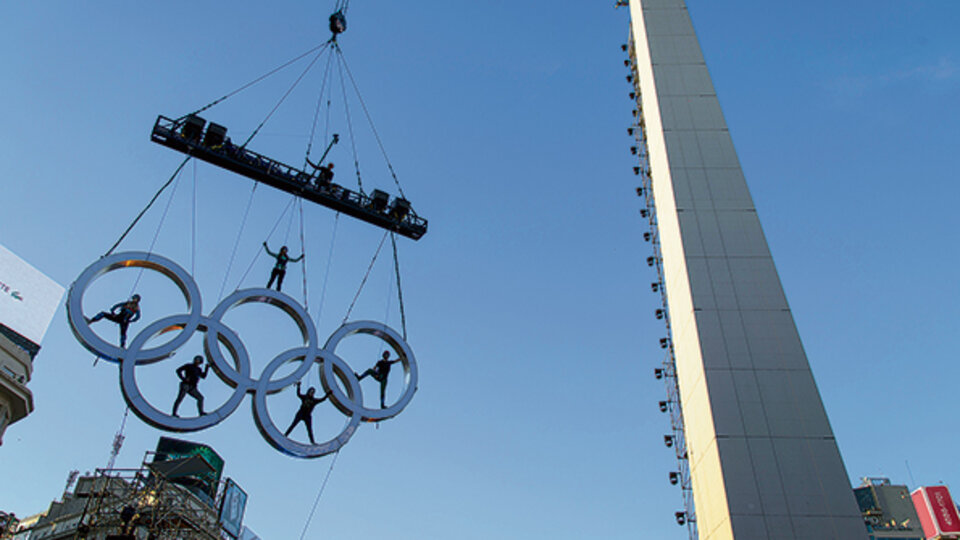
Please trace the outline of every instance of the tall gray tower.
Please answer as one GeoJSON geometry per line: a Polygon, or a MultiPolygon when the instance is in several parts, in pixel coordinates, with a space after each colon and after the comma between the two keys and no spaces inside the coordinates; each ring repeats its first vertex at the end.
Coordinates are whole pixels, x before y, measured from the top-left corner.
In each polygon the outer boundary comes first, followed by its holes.
{"type": "Polygon", "coordinates": [[[697,40],[684,0],[630,0],[633,76],[638,96],[638,121],[644,179],[652,199],[652,222],[656,225],[657,263],[665,290],[673,358],[669,376],[675,377],[684,426],[682,436],[696,510],[696,524],[700,540],[826,540],[866,540],[866,532],[836,443],[772,259],[697,40]]]}

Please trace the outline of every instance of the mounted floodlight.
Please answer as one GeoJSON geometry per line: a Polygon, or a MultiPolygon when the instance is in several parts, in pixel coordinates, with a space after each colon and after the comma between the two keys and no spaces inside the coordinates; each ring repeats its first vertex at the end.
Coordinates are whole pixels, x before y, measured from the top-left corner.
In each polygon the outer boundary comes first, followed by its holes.
{"type": "Polygon", "coordinates": [[[629,75],[627,75],[626,78],[627,82],[633,83],[633,75],[631,74],[629,75]]]}
{"type": "Polygon", "coordinates": [[[644,188],[642,187],[637,187],[635,189],[637,196],[643,196],[644,192],[644,188]]]}
{"type": "Polygon", "coordinates": [[[654,372],[655,374],[655,378],[659,380],[660,379],[662,379],[664,374],[663,369],[659,368],[655,368],[654,372]]]}
{"type": "Polygon", "coordinates": [[[667,412],[668,408],[668,401],[659,401],[659,410],[664,413],[667,412]]]}
{"type": "Polygon", "coordinates": [[[652,267],[653,265],[654,267],[655,260],[656,259],[652,256],[651,256],[646,259],[648,266],[652,267]]]}
{"type": "Polygon", "coordinates": [[[659,320],[663,319],[665,315],[665,311],[662,309],[657,309],[655,312],[655,318],[659,320]]]}
{"type": "Polygon", "coordinates": [[[635,146],[633,146],[630,148],[631,154],[636,155],[637,153],[637,147],[635,146]]]}
{"type": "Polygon", "coordinates": [[[644,232],[643,235],[644,241],[650,242],[651,238],[652,237],[650,232],[644,232]]]}
{"type": "Polygon", "coordinates": [[[627,129],[628,135],[630,135],[632,136],[634,132],[634,128],[632,127],[628,127],[627,129]]]}
{"type": "Polygon", "coordinates": [[[685,525],[686,521],[686,512],[676,512],[675,515],[676,520],[678,524],[682,526],[685,525]]]}
{"type": "Polygon", "coordinates": [[[660,286],[659,282],[652,282],[651,285],[652,292],[658,292],[660,287],[660,286]]]}
{"type": "Polygon", "coordinates": [[[633,167],[633,170],[635,175],[639,175],[640,173],[640,167],[633,167]]]}
{"type": "Polygon", "coordinates": [[[669,475],[669,480],[670,484],[675,485],[679,483],[680,478],[680,474],[677,472],[670,472],[669,475]]]}
{"type": "Polygon", "coordinates": [[[641,209],[640,212],[641,217],[643,217],[645,218],[649,216],[649,210],[645,209],[641,209]]]}
{"type": "Polygon", "coordinates": [[[674,436],[672,435],[665,435],[664,438],[664,443],[668,448],[673,446],[674,442],[674,436]]]}
{"type": "Polygon", "coordinates": [[[635,92],[631,92],[630,91],[629,96],[631,100],[635,100],[636,98],[636,94],[635,92]]]}
{"type": "Polygon", "coordinates": [[[668,338],[661,338],[659,342],[662,349],[666,349],[668,346],[669,342],[668,338]]]}

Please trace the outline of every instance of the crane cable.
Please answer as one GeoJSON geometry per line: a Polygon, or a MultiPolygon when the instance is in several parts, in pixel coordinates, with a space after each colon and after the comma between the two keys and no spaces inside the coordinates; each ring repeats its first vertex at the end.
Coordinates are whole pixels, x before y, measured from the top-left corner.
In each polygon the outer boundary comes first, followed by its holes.
{"type": "Polygon", "coordinates": [[[346,323],[359,297],[364,286],[368,279],[385,241],[390,231],[385,231],[382,237],[375,253],[369,265],[357,291],[343,319],[343,324],[346,323]]]}
{"type": "Polygon", "coordinates": [[[371,116],[366,106],[357,84],[339,46],[335,46],[335,50],[347,74],[360,103],[362,109],[365,115],[388,167],[394,181],[402,198],[406,199],[405,195],[399,182],[398,178],[390,160],[371,116]]]}
{"type": "Polygon", "coordinates": [[[305,523],[300,536],[300,540],[304,539],[307,531],[312,520],[322,495],[335,465],[340,452],[340,450],[337,450],[334,455],[329,468],[319,489],[312,508],[305,523]]]}
{"type": "MultiPolygon", "coordinates": [[[[361,194],[365,194],[362,187],[362,182],[354,132],[346,90],[345,80],[343,76],[343,69],[342,54],[339,53],[337,65],[340,76],[340,80],[344,106],[353,155],[358,185],[358,189],[361,194]]],[[[336,51],[340,51],[339,47],[335,42],[333,46],[336,51]]]]}
{"type": "Polygon", "coordinates": [[[401,281],[401,277],[397,246],[395,233],[391,232],[390,234],[393,250],[393,256],[399,305],[399,309],[401,317],[401,322],[403,338],[406,342],[407,338],[406,322],[404,304],[401,281]]]}
{"type": "Polygon", "coordinates": [[[236,256],[237,251],[249,214],[256,190],[260,183],[258,182],[254,182],[241,222],[240,226],[238,229],[237,238],[234,244],[230,259],[217,297],[222,299],[224,290],[233,264],[236,256]]]}
{"type": "Polygon", "coordinates": [[[311,70],[316,61],[322,56],[325,51],[329,49],[329,43],[325,43],[310,62],[284,94],[273,108],[255,129],[241,146],[239,147],[244,150],[266,123],[279,108],[286,99],[299,84],[307,73],[311,70]]]}
{"type": "Polygon", "coordinates": [[[188,155],[169,178],[154,195],[148,203],[134,219],[120,237],[113,245],[101,258],[109,256],[115,250],[149,209],[156,201],[165,189],[176,179],[180,172],[192,156],[188,155]]]}
{"type": "Polygon", "coordinates": [[[178,121],[189,116],[198,114],[207,110],[246,89],[256,84],[320,49],[325,47],[329,44],[326,42],[316,46],[261,76],[245,84],[233,91],[217,99],[195,111],[178,119],[178,121]]]}

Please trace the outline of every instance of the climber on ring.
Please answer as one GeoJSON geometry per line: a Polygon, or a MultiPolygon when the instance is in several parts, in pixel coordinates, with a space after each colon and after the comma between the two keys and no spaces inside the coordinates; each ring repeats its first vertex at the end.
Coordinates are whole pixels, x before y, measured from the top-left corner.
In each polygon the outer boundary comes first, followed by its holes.
{"type": "Polygon", "coordinates": [[[297,381],[296,388],[297,396],[301,401],[300,407],[293,421],[283,436],[288,436],[299,422],[305,423],[311,445],[316,445],[314,438],[312,427],[312,412],[316,405],[326,400],[330,393],[329,391],[321,398],[314,398],[316,390],[314,387],[310,387],[306,393],[301,393],[301,383],[297,381]]]}
{"type": "Polygon", "coordinates": [[[279,253],[273,253],[269,248],[266,242],[263,242],[263,246],[268,254],[276,259],[275,265],[272,271],[266,288],[270,288],[276,278],[277,283],[277,291],[281,291],[287,263],[290,262],[297,262],[303,259],[303,254],[296,258],[291,258],[288,254],[288,250],[287,246],[282,246],[279,253]]]}
{"type": "Polygon", "coordinates": [[[109,320],[118,324],[120,332],[120,348],[125,347],[128,325],[140,319],[141,313],[139,303],[141,296],[134,293],[129,301],[118,303],[111,307],[109,311],[101,311],[91,318],[84,318],[88,324],[104,319],[109,320]]]}
{"type": "Polygon", "coordinates": [[[401,359],[389,360],[390,355],[390,351],[384,351],[380,360],[378,360],[374,367],[364,371],[362,375],[357,375],[359,381],[368,376],[372,376],[380,385],[380,399],[381,409],[386,408],[385,403],[385,396],[391,365],[401,361],[401,359]]]}

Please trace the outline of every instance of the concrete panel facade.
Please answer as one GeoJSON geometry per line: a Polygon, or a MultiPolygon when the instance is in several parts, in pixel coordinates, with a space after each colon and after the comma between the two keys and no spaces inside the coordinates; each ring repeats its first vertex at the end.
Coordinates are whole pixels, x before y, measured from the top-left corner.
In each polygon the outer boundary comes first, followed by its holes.
{"type": "Polygon", "coordinates": [[[767,244],[685,4],[683,0],[630,0],[636,87],[640,95],[672,335],[699,534],[701,540],[866,540],[865,527],[767,244]]]}

